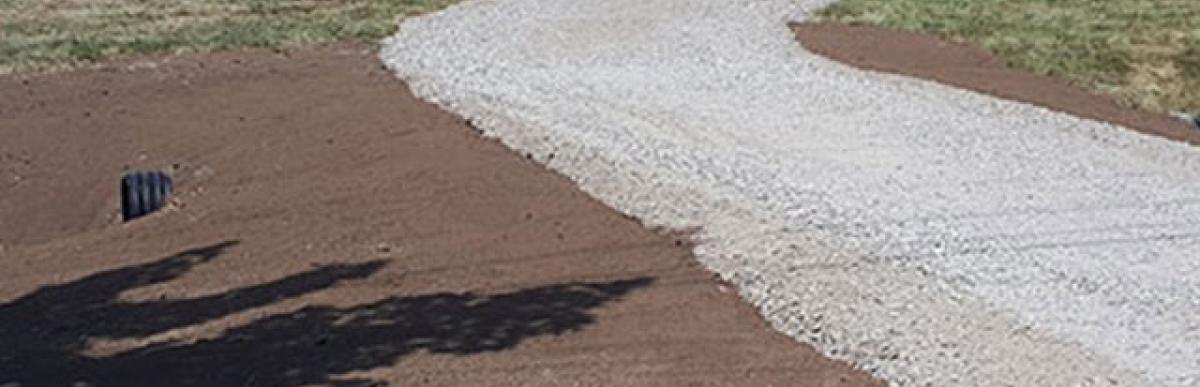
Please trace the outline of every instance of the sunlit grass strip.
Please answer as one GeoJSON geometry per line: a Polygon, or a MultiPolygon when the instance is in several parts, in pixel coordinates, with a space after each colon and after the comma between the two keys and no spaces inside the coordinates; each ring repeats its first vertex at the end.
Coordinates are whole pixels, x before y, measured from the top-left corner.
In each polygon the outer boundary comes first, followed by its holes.
{"type": "Polygon", "coordinates": [[[170,51],[201,51],[245,47],[272,47],[346,40],[374,42],[393,32],[399,18],[443,8],[457,0],[401,0],[393,1],[371,0],[260,0],[244,1],[222,0],[0,0],[0,74],[17,70],[61,67],[123,55],[170,51]]]}

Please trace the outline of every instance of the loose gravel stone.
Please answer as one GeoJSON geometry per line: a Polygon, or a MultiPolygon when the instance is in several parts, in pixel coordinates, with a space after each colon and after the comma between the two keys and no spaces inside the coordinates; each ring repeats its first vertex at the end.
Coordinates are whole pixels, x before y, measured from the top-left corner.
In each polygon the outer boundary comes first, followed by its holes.
{"type": "Polygon", "coordinates": [[[405,22],[380,55],[421,96],[467,118],[484,133],[576,180],[585,190],[615,208],[657,227],[701,227],[696,253],[707,266],[735,284],[777,329],[898,385],[981,386],[1200,385],[1200,150],[1108,125],[918,80],[855,70],[811,54],[797,45],[785,24],[829,3],[824,0],[506,0],[475,0],[405,22]]]}

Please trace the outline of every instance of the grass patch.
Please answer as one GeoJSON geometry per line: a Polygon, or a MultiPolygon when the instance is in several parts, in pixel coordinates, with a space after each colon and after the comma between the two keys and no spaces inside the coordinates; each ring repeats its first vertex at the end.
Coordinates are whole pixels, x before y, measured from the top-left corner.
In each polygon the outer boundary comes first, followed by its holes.
{"type": "Polygon", "coordinates": [[[457,0],[0,0],[0,74],[23,70],[63,67],[122,55],[161,52],[203,51],[245,47],[273,47],[345,40],[354,40],[373,43],[393,32],[399,18],[442,8],[457,0]]]}
{"type": "Polygon", "coordinates": [[[956,40],[976,43],[1004,57],[1011,66],[1068,80],[1100,92],[1114,95],[1127,105],[1158,112],[1200,110],[1200,1],[1194,0],[844,0],[824,10],[817,16],[821,20],[871,25],[895,29],[935,34],[956,40]]]}

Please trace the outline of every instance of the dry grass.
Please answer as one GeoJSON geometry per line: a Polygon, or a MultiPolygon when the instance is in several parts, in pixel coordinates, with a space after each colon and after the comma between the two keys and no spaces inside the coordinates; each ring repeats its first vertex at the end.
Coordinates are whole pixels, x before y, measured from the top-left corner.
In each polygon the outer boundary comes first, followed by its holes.
{"type": "Polygon", "coordinates": [[[169,51],[199,51],[243,47],[271,47],[349,39],[374,42],[393,31],[398,18],[441,8],[456,0],[94,0],[0,0],[0,74],[20,70],[64,67],[121,55],[169,51]]]}
{"type": "Polygon", "coordinates": [[[1003,56],[1014,66],[1042,74],[1060,77],[1118,97],[1128,105],[1159,112],[1200,110],[1200,1],[1194,0],[844,0],[821,12],[825,20],[874,25],[911,31],[932,33],[979,44],[1003,56]]]}

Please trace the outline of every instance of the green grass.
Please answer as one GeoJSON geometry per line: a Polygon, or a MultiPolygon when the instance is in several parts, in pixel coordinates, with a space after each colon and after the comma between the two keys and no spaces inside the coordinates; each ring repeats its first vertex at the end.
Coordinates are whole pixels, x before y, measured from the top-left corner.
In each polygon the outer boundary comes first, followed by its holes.
{"type": "Polygon", "coordinates": [[[66,67],[123,55],[162,52],[202,51],[246,47],[274,47],[344,40],[375,42],[394,31],[399,18],[445,7],[456,0],[94,0],[0,0],[0,73],[66,67]]]}
{"type": "Polygon", "coordinates": [[[1159,112],[1200,110],[1200,0],[844,0],[820,12],[820,20],[871,25],[902,30],[931,33],[957,40],[979,44],[1005,58],[1011,66],[1064,79],[1114,96],[1127,105],[1159,112]]]}

